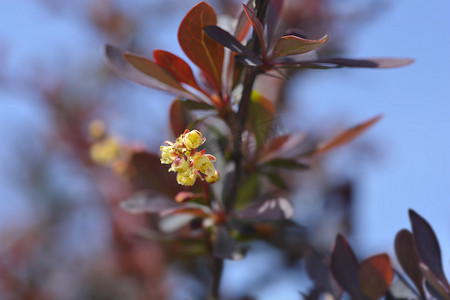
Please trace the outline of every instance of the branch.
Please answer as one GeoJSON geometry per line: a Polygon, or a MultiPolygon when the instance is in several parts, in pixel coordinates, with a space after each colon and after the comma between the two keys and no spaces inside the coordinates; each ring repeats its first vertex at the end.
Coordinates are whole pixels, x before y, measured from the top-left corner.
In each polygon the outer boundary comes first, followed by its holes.
{"type": "MultiPolygon", "coordinates": [[[[250,98],[254,83],[258,74],[258,69],[254,67],[246,66],[245,77],[243,85],[243,90],[237,114],[236,113],[234,125],[232,129],[233,147],[231,157],[235,164],[235,168],[228,196],[224,201],[225,211],[228,213],[233,210],[238,189],[239,184],[242,176],[242,160],[243,158],[241,149],[242,143],[242,134],[244,131],[248,116],[250,98]]],[[[266,13],[269,2],[269,0],[262,0],[257,2],[255,10],[258,18],[264,26],[266,13]]],[[[254,53],[258,55],[261,51],[261,46],[255,30],[250,41],[254,53]]]]}

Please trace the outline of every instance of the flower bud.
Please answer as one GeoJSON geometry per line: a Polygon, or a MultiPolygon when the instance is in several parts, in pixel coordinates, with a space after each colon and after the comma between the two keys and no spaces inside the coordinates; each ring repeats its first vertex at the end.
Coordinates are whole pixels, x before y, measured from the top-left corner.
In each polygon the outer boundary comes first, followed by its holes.
{"type": "Polygon", "coordinates": [[[219,171],[215,170],[214,175],[210,176],[206,176],[205,179],[207,182],[211,184],[216,182],[219,181],[220,177],[218,172],[219,171]]]}
{"type": "Polygon", "coordinates": [[[174,151],[172,146],[161,146],[160,148],[161,154],[161,158],[160,160],[162,164],[169,164],[173,162],[176,157],[176,153],[174,151]]]}
{"type": "Polygon", "coordinates": [[[196,149],[197,148],[204,143],[205,139],[203,137],[202,139],[202,134],[197,130],[193,130],[189,132],[187,132],[184,136],[183,141],[188,150],[196,149]]]}
{"type": "Polygon", "coordinates": [[[188,201],[189,201],[195,197],[195,194],[191,192],[183,191],[181,192],[179,192],[175,197],[175,201],[179,203],[184,203],[188,201]]]}
{"type": "Polygon", "coordinates": [[[89,133],[92,139],[95,140],[99,140],[106,136],[106,127],[102,120],[93,120],[89,125],[89,133]]]}
{"type": "Polygon", "coordinates": [[[208,156],[199,155],[198,156],[194,158],[194,167],[201,172],[207,175],[208,176],[213,176],[215,173],[215,169],[208,156]]]}
{"type": "Polygon", "coordinates": [[[90,150],[90,154],[93,161],[99,164],[106,165],[110,163],[118,157],[120,150],[120,146],[117,140],[113,138],[108,138],[93,144],[90,150]]]}
{"type": "Polygon", "coordinates": [[[187,159],[185,155],[181,156],[179,156],[175,158],[169,171],[175,171],[179,173],[184,173],[189,169],[190,165],[190,161],[188,160],[187,159]]]}
{"type": "Polygon", "coordinates": [[[189,170],[184,173],[178,173],[177,176],[177,182],[182,185],[189,186],[195,185],[194,184],[196,180],[196,174],[195,174],[189,170]]]}

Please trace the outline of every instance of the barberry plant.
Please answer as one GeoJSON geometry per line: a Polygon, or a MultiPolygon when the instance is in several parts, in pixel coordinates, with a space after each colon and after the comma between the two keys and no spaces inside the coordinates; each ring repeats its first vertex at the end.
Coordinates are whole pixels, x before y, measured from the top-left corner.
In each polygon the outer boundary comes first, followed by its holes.
{"type": "MultiPolygon", "coordinates": [[[[210,258],[210,299],[219,299],[223,264],[224,259],[240,259],[246,256],[248,241],[258,239],[267,240],[282,230],[302,227],[290,220],[295,210],[288,196],[294,185],[283,178],[287,171],[304,171],[309,169],[308,160],[351,141],[376,123],[382,116],[377,116],[351,128],[326,141],[311,145],[306,143],[304,133],[272,134],[278,108],[263,92],[255,90],[255,82],[261,75],[287,80],[294,69],[324,69],[348,67],[365,68],[384,68],[404,66],[413,61],[409,59],[368,59],[322,58],[311,60],[307,53],[314,53],[328,41],[328,35],[316,40],[308,39],[291,29],[280,34],[273,30],[277,20],[266,16],[279,14],[283,0],[256,0],[242,5],[242,10],[230,32],[217,25],[217,16],[213,8],[203,1],[191,9],[181,22],[178,32],[178,41],[185,54],[197,68],[196,72],[184,59],[164,50],[155,50],[151,59],[107,45],[105,49],[106,61],[110,68],[123,77],[143,85],[170,93],[177,97],[170,107],[170,123],[175,141],[166,141],[157,155],[139,147],[119,145],[116,139],[94,133],[95,141],[91,151],[93,159],[104,165],[110,165],[119,158],[127,161],[124,174],[133,184],[137,194],[122,202],[122,207],[130,212],[157,215],[163,226],[152,226],[151,237],[168,235],[172,241],[189,239],[198,243],[199,254],[210,258]],[[206,154],[210,145],[205,139],[216,141],[214,155],[206,154]],[[169,222],[178,216],[177,222],[169,222]]],[[[354,299],[377,299],[387,293],[393,278],[389,257],[384,253],[359,263],[344,237],[339,234],[330,261],[313,251],[306,255],[308,273],[317,286],[305,298],[316,299],[325,292],[339,299],[344,289],[354,299]],[[317,269],[325,270],[318,276],[317,269]]]]}

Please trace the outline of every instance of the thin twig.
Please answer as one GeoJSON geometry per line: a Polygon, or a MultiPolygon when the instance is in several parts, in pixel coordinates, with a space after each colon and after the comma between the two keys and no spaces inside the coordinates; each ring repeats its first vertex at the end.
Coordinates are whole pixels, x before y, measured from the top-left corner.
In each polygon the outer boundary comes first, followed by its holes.
{"type": "MultiPolygon", "coordinates": [[[[238,110],[232,131],[233,142],[232,159],[235,164],[235,168],[233,174],[229,192],[227,197],[224,202],[225,210],[228,213],[232,211],[234,207],[235,200],[242,175],[242,153],[241,149],[242,143],[242,134],[245,130],[245,126],[247,121],[251,94],[256,77],[259,71],[257,68],[248,66],[246,68],[242,94],[238,110]]],[[[262,0],[257,3],[255,11],[258,18],[263,25],[269,1],[270,0],[262,0]]],[[[261,51],[261,46],[258,38],[254,31],[251,40],[252,47],[254,54],[259,54],[261,51]]]]}

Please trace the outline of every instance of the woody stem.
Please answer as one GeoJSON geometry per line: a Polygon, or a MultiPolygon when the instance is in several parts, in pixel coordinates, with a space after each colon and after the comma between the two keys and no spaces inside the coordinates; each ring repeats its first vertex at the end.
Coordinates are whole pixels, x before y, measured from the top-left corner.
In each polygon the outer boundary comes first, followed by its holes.
{"type": "Polygon", "coordinates": [[[201,173],[202,184],[204,196],[205,201],[208,206],[211,207],[211,201],[209,195],[208,185],[206,181],[205,176],[202,174],[201,173]]]}
{"type": "MultiPolygon", "coordinates": [[[[237,114],[236,113],[234,125],[232,129],[233,145],[231,157],[234,162],[235,166],[229,192],[224,202],[225,209],[227,213],[231,212],[234,208],[235,200],[242,175],[243,157],[241,149],[242,147],[242,135],[244,131],[248,117],[250,103],[250,99],[254,83],[259,72],[260,72],[258,68],[247,66],[244,79],[243,90],[237,114]]],[[[257,16],[263,25],[269,2],[269,0],[262,0],[257,2],[255,10],[257,16]]],[[[253,52],[258,55],[261,51],[261,45],[259,40],[255,31],[254,31],[250,42],[252,45],[253,52]]]]}

